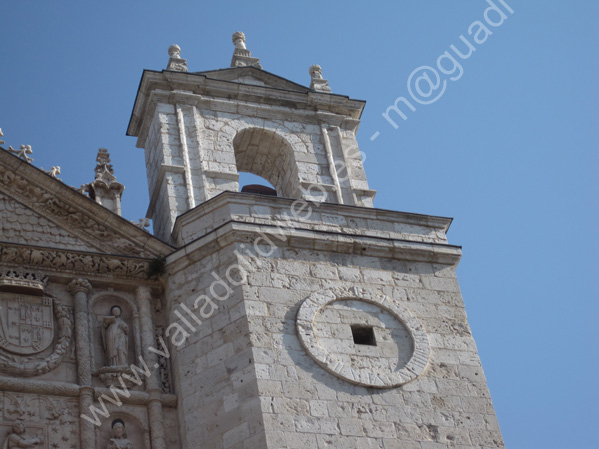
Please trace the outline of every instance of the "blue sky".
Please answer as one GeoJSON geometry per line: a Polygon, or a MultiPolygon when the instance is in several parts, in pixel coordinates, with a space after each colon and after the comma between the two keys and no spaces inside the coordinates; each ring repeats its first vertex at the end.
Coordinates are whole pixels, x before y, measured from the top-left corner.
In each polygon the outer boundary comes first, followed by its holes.
{"type": "MultiPolygon", "coordinates": [[[[126,185],[122,214],[131,220],[145,216],[148,199],[143,153],[125,133],[142,70],[166,68],[168,45],[179,44],[192,72],[228,67],[233,49],[231,34],[238,29],[246,33],[248,48],[260,59],[264,69],[302,84],[309,84],[308,66],[319,63],[334,92],[367,101],[358,137],[371,187],[378,190],[375,207],[455,217],[449,233],[450,243],[464,246],[458,277],[507,448],[599,448],[596,420],[598,355],[596,259],[599,243],[595,226],[598,221],[597,84],[599,46],[597,1],[505,0],[513,11],[499,26],[488,28],[492,32],[454,72],[450,58],[440,62],[448,74],[441,73],[436,60],[453,46],[465,52],[467,48],[458,36],[467,36],[472,23],[483,20],[487,1],[399,1],[361,2],[348,0],[323,2],[239,1],[215,2],[172,1],[82,2],[3,1],[0,46],[0,123],[7,145],[32,144],[36,166],[61,165],[63,181],[75,187],[92,180],[97,148],[109,148],[118,179],[126,185]],[[404,108],[407,120],[396,117],[397,130],[381,114],[401,96],[411,98],[406,84],[412,72],[423,65],[434,68],[447,85],[439,100],[426,105],[412,101],[415,111],[404,108]]],[[[425,78],[420,78],[420,92],[428,94],[425,78]]]]}

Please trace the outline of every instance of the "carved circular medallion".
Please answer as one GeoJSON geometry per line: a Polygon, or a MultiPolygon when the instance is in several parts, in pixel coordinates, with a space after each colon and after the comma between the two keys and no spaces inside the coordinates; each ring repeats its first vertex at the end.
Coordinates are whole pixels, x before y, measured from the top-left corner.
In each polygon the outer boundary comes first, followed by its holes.
{"type": "Polygon", "coordinates": [[[302,304],[299,310],[296,323],[298,335],[303,346],[313,359],[322,367],[334,375],[354,384],[377,388],[389,388],[396,387],[416,379],[427,366],[430,350],[426,334],[419,322],[409,311],[388,297],[357,289],[338,289],[315,293],[308,297],[302,304]]]}

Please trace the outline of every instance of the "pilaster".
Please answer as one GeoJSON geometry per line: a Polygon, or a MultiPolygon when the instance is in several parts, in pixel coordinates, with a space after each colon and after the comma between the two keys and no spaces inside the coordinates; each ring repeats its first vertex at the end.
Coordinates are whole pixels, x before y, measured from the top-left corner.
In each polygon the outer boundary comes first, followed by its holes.
{"type": "Polygon", "coordinates": [[[147,365],[153,369],[152,375],[146,378],[146,390],[150,396],[148,407],[149,425],[150,423],[152,447],[154,449],[164,449],[166,448],[162,409],[162,404],[160,399],[162,391],[159,384],[158,373],[156,369],[159,365],[156,353],[148,350],[154,345],[154,326],[152,316],[152,299],[150,286],[139,286],[136,290],[136,297],[139,313],[142,355],[147,365]]]}
{"type": "MultiPolygon", "coordinates": [[[[77,378],[80,385],[79,408],[82,415],[87,413],[90,408],[93,404],[93,396],[94,392],[91,381],[91,376],[90,335],[88,317],[88,296],[92,290],[91,284],[85,279],[81,278],[76,278],[68,284],[68,290],[74,298],[75,314],[75,327],[76,343],[77,365],[77,378]]],[[[80,418],[80,439],[82,449],[95,449],[95,432],[93,424],[86,419],[80,418]]]]}

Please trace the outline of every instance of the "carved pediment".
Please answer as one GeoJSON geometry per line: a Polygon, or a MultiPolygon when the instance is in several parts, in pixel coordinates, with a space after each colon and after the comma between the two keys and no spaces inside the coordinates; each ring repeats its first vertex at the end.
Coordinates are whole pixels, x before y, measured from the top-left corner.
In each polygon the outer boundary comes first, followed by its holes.
{"type": "Polygon", "coordinates": [[[7,195],[0,192],[0,240],[5,242],[74,250],[91,251],[97,251],[97,248],[43,216],[24,204],[7,195]]]}
{"type": "Polygon", "coordinates": [[[4,232],[0,232],[0,241],[80,251],[147,258],[155,258],[163,256],[172,251],[171,247],[75,190],[39,170],[33,166],[0,149],[0,204],[7,210],[1,211],[4,232]]]}
{"type": "Polygon", "coordinates": [[[242,84],[268,87],[295,92],[304,93],[310,92],[309,88],[301,85],[279,76],[263,70],[253,67],[242,67],[238,68],[230,68],[211,71],[199,72],[197,73],[205,76],[210,79],[234,82],[242,84]]]}

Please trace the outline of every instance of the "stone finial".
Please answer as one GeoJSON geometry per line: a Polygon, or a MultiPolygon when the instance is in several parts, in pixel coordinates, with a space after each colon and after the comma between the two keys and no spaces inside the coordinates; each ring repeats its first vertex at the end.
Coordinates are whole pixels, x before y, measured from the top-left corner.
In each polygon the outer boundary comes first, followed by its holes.
{"type": "Polygon", "coordinates": [[[117,214],[121,215],[121,197],[125,187],[117,181],[111,162],[109,153],[107,149],[101,148],[98,151],[96,160],[97,164],[95,168],[95,180],[84,186],[83,186],[91,199],[117,214]]]}
{"type": "Polygon", "coordinates": [[[135,220],[130,220],[130,223],[134,224],[137,227],[143,230],[147,230],[144,228],[149,228],[150,224],[150,222],[148,218],[140,218],[137,223],[135,220]]]}
{"type": "Polygon", "coordinates": [[[323,79],[322,72],[322,68],[318,65],[314,64],[309,68],[309,72],[311,77],[311,81],[310,88],[316,91],[321,92],[331,92],[331,89],[329,85],[328,80],[323,79]]]}
{"type": "Polygon", "coordinates": [[[235,46],[235,48],[231,62],[231,67],[240,67],[251,66],[263,69],[259,62],[259,58],[251,57],[251,52],[246,48],[245,39],[245,34],[240,31],[236,31],[232,36],[232,40],[235,46]]]}
{"type": "Polygon", "coordinates": [[[114,170],[111,162],[109,153],[107,149],[101,148],[98,151],[96,160],[97,164],[94,170],[95,172],[95,180],[102,179],[105,183],[110,184],[116,181],[116,177],[114,175],[114,170]]]}
{"type": "Polygon", "coordinates": [[[26,156],[30,155],[34,152],[33,151],[30,145],[20,145],[19,150],[16,150],[9,146],[8,152],[24,160],[29,163],[33,162],[33,158],[26,156]]]}
{"type": "Polygon", "coordinates": [[[177,44],[174,44],[169,47],[168,51],[169,55],[169,61],[167,66],[167,70],[174,71],[188,72],[187,66],[187,60],[180,57],[181,49],[177,44]]]}
{"type": "Polygon", "coordinates": [[[44,170],[42,167],[41,169],[43,172],[48,174],[52,177],[59,180],[61,179],[56,176],[61,174],[61,170],[60,166],[52,166],[50,170],[44,170]]]}
{"type": "Polygon", "coordinates": [[[315,64],[315,65],[310,66],[309,71],[311,77],[317,79],[323,79],[322,74],[322,70],[321,66],[315,64]]]}
{"type": "Polygon", "coordinates": [[[242,31],[238,31],[232,34],[232,40],[236,48],[241,49],[246,49],[245,40],[245,35],[242,31]]]}
{"type": "Polygon", "coordinates": [[[95,169],[96,175],[105,171],[109,171],[112,175],[114,171],[111,163],[110,156],[108,150],[104,148],[100,148],[98,151],[96,161],[97,161],[97,165],[95,169]]]}
{"type": "Polygon", "coordinates": [[[169,46],[168,52],[170,57],[175,58],[180,58],[180,54],[181,50],[180,47],[176,44],[171,44],[173,45],[169,46]]]}
{"type": "MultiPolygon", "coordinates": [[[[8,152],[29,163],[33,163],[34,158],[27,156],[32,154],[33,151],[30,145],[20,145],[19,150],[15,150],[9,144],[8,152]]],[[[5,144],[5,140],[0,140],[0,145],[5,144]]],[[[0,130],[0,137],[4,136],[1,128],[0,130]]]]}

